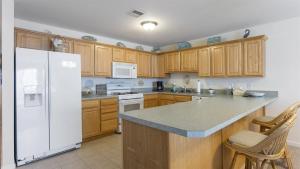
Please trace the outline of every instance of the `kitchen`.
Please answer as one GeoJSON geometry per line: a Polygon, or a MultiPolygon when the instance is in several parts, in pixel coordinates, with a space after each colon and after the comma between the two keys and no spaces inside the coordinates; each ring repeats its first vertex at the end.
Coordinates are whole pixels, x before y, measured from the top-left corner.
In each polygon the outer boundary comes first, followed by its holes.
{"type": "MultiPolygon", "coordinates": [[[[74,16],[56,16],[57,22],[47,18],[49,11],[59,10],[52,2],[45,2],[50,7],[43,7],[45,4],[32,0],[31,2],[15,1],[14,38],[15,63],[16,62],[16,98],[24,97],[25,101],[16,99],[16,137],[14,147],[17,168],[229,168],[234,155],[224,143],[244,128],[258,132],[257,125],[254,125],[253,119],[263,116],[277,116],[295,102],[299,101],[298,82],[297,72],[300,15],[292,10],[282,18],[275,19],[268,15],[261,17],[261,20],[243,24],[243,16],[235,18],[239,22],[238,26],[226,27],[221,23],[211,23],[210,27],[219,27],[216,31],[196,23],[197,30],[181,28],[186,34],[177,34],[170,24],[173,16],[176,12],[167,12],[167,14],[151,19],[151,10],[144,5],[136,2],[136,5],[126,4],[125,7],[119,7],[118,16],[122,16],[118,19],[124,30],[111,26],[117,23],[117,21],[107,21],[107,26],[99,23],[88,24],[87,16],[79,16],[74,14],[74,16]],[[41,135],[23,135],[22,131],[27,131],[26,125],[33,125],[33,119],[25,121],[22,120],[37,117],[19,114],[24,111],[18,109],[19,103],[32,112],[33,107],[44,106],[49,118],[40,124],[45,130],[41,130],[42,127],[35,126],[43,134],[44,141],[38,139],[41,135]],[[25,76],[17,74],[27,64],[33,66],[47,65],[39,70],[49,72],[45,79],[48,82],[41,88],[38,85],[28,87],[25,83],[20,91],[18,86],[25,76]],[[35,144],[44,145],[45,151],[30,155],[22,156],[22,151],[30,154],[30,147],[36,149],[35,144]],[[62,149],[54,151],[53,144],[57,139],[57,144],[69,140],[62,149]],[[32,64],[40,58],[33,55],[45,55],[45,60],[39,64],[32,64]],[[76,25],[73,19],[75,15],[83,23],[88,25],[76,25]],[[63,58],[64,63],[56,65],[55,58],[63,58]],[[196,160],[203,157],[203,151],[209,152],[203,160],[196,160]],[[194,153],[192,156],[180,156],[178,154],[194,153]],[[241,126],[232,131],[228,129],[232,126],[241,126]],[[155,147],[156,141],[165,146],[155,147]],[[183,146],[196,148],[194,152],[183,146]],[[194,143],[191,140],[208,140],[194,143]],[[129,23],[136,25],[132,27],[125,27],[129,23]],[[44,95],[49,102],[42,102],[44,95]],[[45,9],[44,12],[36,11],[34,9],[45,9]],[[165,150],[175,153],[172,154],[165,153],[165,150]],[[219,158],[218,165],[214,158],[219,158]],[[169,18],[168,23],[163,16],[169,18]],[[282,44],[288,41],[290,45],[282,44]],[[153,141],[153,145],[147,139],[153,141]],[[136,6],[136,10],[131,9],[136,6]]],[[[286,141],[289,146],[289,153],[293,154],[293,159],[286,154],[279,157],[284,159],[274,162],[277,167],[290,168],[299,166],[299,134],[296,129],[299,128],[299,122],[292,129],[286,141]]],[[[287,8],[293,6],[296,12],[299,3],[292,0],[288,4],[272,4],[272,14],[282,5],[287,8]]],[[[235,168],[245,165],[257,166],[253,161],[238,159],[235,168]]],[[[103,6],[98,19],[104,22],[107,9],[103,6]]],[[[81,1],[74,2],[74,8],[81,6],[84,2],[81,1]]],[[[177,9],[184,4],[177,2],[171,7],[177,9]]],[[[261,4],[262,8],[257,10],[267,9],[268,4],[265,2],[261,4]]],[[[116,2],[101,2],[114,7],[116,2]]],[[[191,23],[182,19],[176,22],[191,23]]],[[[157,5],[157,10],[167,9],[157,5]]],[[[246,11],[252,7],[240,7],[246,11]]],[[[194,6],[205,5],[195,2],[194,6]]],[[[203,16],[196,16],[197,19],[203,19],[203,16]]],[[[173,27],[180,26],[180,23],[176,23],[173,27]]],[[[252,16],[252,18],[260,18],[260,16],[252,16]]],[[[190,13],[185,11],[186,16],[190,13]]]]}

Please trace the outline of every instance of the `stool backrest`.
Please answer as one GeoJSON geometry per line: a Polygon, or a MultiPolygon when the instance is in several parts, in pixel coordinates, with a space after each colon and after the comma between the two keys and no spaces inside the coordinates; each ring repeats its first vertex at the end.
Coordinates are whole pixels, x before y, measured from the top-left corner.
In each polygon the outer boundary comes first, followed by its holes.
{"type": "Polygon", "coordinates": [[[284,148],[285,147],[288,134],[291,128],[294,126],[297,115],[295,114],[291,115],[282,125],[277,128],[265,139],[256,145],[250,148],[252,152],[262,153],[264,155],[274,155],[280,153],[284,148]]]}
{"type": "Polygon", "coordinates": [[[275,125],[279,124],[285,121],[290,118],[293,114],[296,114],[300,107],[300,102],[297,102],[287,108],[286,110],[279,115],[273,120],[272,120],[275,125]]]}

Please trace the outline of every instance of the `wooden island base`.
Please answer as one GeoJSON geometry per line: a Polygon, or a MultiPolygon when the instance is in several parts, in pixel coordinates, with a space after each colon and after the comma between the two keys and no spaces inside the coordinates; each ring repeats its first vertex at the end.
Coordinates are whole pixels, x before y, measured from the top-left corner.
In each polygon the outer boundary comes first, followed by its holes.
{"type": "MultiPolygon", "coordinates": [[[[239,131],[245,129],[258,130],[257,126],[251,124],[252,118],[266,114],[263,107],[240,120],[210,136],[203,138],[190,138],[171,133],[141,125],[125,120],[123,120],[123,169],[229,169],[233,156],[233,152],[229,149],[223,146],[223,142],[227,140],[230,136],[239,131]]],[[[241,168],[244,164],[244,159],[240,158],[237,162],[237,169],[241,168]]]]}

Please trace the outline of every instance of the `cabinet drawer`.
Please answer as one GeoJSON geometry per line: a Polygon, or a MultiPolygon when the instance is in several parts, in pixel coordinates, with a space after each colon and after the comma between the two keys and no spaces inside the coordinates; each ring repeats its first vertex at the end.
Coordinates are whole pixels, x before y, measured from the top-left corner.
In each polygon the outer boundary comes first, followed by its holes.
{"type": "Polygon", "coordinates": [[[145,94],[144,97],[145,102],[146,100],[157,99],[158,99],[158,94],[145,94]]]}
{"type": "Polygon", "coordinates": [[[117,119],[111,119],[113,120],[109,120],[101,121],[101,131],[103,132],[108,131],[112,131],[117,129],[117,125],[118,123],[117,119]]]}
{"type": "Polygon", "coordinates": [[[118,116],[116,112],[114,113],[101,114],[101,121],[112,120],[113,119],[117,119],[118,116]]]}
{"type": "Polygon", "coordinates": [[[116,105],[117,103],[117,99],[115,98],[112,98],[108,99],[101,99],[101,106],[112,105],[116,105]]]}
{"type": "Polygon", "coordinates": [[[175,96],[175,101],[178,102],[185,102],[193,100],[192,99],[192,97],[191,96],[181,95],[175,95],[174,98],[175,96]]]}
{"type": "Polygon", "coordinates": [[[174,96],[170,94],[160,94],[159,97],[159,99],[166,100],[174,100],[174,96]]]}
{"type": "Polygon", "coordinates": [[[101,113],[103,114],[117,112],[118,108],[117,105],[108,105],[106,106],[101,106],[101,113]]]}
{"type": "Polygon", "coordinates": [[[82,101],[82,107],[83,109],[90,108],[99,108],[100,105],[100,101],[98,100],[88,100],[86,101],[82,101]]]}

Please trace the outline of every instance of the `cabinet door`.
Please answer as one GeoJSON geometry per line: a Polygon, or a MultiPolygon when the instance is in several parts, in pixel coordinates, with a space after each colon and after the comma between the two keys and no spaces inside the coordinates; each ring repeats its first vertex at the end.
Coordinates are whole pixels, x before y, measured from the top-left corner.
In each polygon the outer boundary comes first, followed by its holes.
{"type": "Polygon", "coordinates": [[[244,74],[248,76],[264,76],[264,59],[265,55],[264,46],[264,40],[263,40],[257,39],[259,40],[253,40],[245,41],[244,44],[244,74]]]}
{"type": "Polygon", "coordinates": [[[197,50],[189,50],[181,52],[181,64],[180,62],[181,67],[181,71],[184,72],[198,72],[198,65],[197,50]]]}
{"type": "Polygon", "coordinates": [[[94,44],[80,41],[75,41],[74,44],[74,53],[79,54],[80,54],[81,58],[81,72],[82,76],[93,76],[94,74],[94,44]]]}
{"type": "Polygon", "coordinates": [[[165,59],[164,55],[158,55],[158,77],[162,77],[160,78],[165,77],[166,77],[165,64],[165,59]]]}
{"type": "Polygon", "coordinates": [[[50,39],[47,34],[32,32],[30,31],[16,30],[16,47],[26,48],[42,50],[50,50],[50,39]]]}
{"type": "Polygon", "coordinates": [[[151,77],[159,77],[159,70],[158,59],[158,55],[152,55],[151,58],[151,77]]]}
{"type": "Polygon", "coordinates": [[[139,77],[150,77],[151,75],[151,54],[140,52],[139,51],[137,58],[138,74],[139,77]]]}
{"type": "Polygon", "coordinates": [[[65,43],[67,46],[66,54],[67,53],[74,53],[74,40],[70,39],[65,39],[65,43]]]}
{"type": "Polygon", "coordinates": [[[113,61],[116,62],[126,62],[125,52],[124,49],[118,48],[113,48],[113,61]]]}
{"type": "Polygon", "coordinates": [[[175,95],[174,97],[176,102],[185,102],[192,101],[192,97],[191,96],[181,95],[175,95]]]}
{"type": "Polygon", "coordinates": [[[158,105],[158,94],[145,94],[144,97],[144,108],[157,107],[158,105]]]}
{"type": "Polygon", "coordinates": [[[83,139],[85,139],[91,137],[96,136],[100,134],[100,110],[96,108],[97,109],[83,109],[82,118],[82,122],[83,130],[82,128],[83,139]]]}
{"type": "Polygon", "coordinates": [[[226,75],[229,76],[241,76],[242,74],[242,46],[241,42],[237,42],[239,43],[234,43],[226,45],[226,75]]]}
{"type": "Polygon", "coordinates": [[[180,72],[180,53],[178,52],[174,52],[166,54],[165,58],[166,64],[165,63],[166,67],[167,72],[180,72]]]}
{"type": "Polygon", "coordinates": [[[223,46],[214,46],[216,47],[211,47],[212,69],[212,76],[225,76],[226,72],[225,65],[225,47],[223,46]]]}
{"type": "Polygon", "coordinates": [[[95,48],[95,75],[98,76],[102,76],[111,77],[112,67],[112,49],[111,47],[96,45],[95,48]]]}
{"type": "Polygon", "coordinates": [[[198,75],[202,77],[208,77],[212,74],[210,73],[211,71],[211,55],[210,48],[202,48],[204,49],[199,49],[198,54],[198,67],[199,65],[198,75]]]}
{"type": "Polygon", "coordinates": [[[132,63],[137,63],[137,52],[135,51],[130,50],[126,50],[125,53],[125,59],[126,57],[125,62],[132,63]]]}

